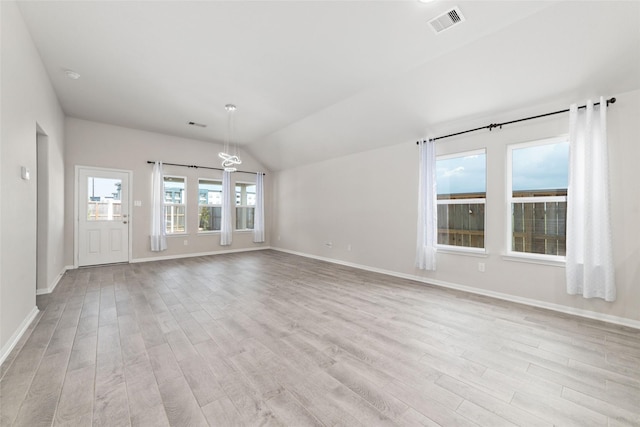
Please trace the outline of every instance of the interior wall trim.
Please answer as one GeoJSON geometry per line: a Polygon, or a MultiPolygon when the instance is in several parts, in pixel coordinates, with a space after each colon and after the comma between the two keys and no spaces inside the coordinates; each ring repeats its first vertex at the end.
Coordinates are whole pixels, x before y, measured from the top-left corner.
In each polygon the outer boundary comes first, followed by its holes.
{"type": "Polygon", "coordinates": [[[163,256],[142,258],[136,258],[129,261],[132,263],[138,263],[156,261],[177,259],[186,258],[206,256],[215,255],[235,253],[263,250],[271,249],[271,246],[260,246],[262,247],[246,248],[234,249],[217,251],[183,254],[179,254],[163,256]]]}
{"type": "Polygon", "coordinates": [[[36,305],[34,307],[4,346],[0,350],[0,365],[2,365],[20,340],[29,327],[36,317],[39,311],[36,305]]]}
{"type": "Polygon", "coordinates": [[[397,272],[339,260],[285,249],[276,247],[270,247],[274,250],[291,254],[319,260],[350,267],[418,282],[461,291],[473,294],[485,296],[497,299],[521,304],[533,307],[546,309],[561,313],[572,315],[579,317],[606,322],[618,325],[640,330],[640,321],[562,305],[496,292],[443,281],[426,278],[414,275],[397,272]]]}
{"type": "Polygon", "coordinates": [[[43,289],[37,289],[36,291],[36,295],[41,295],[48,294],[52,293],[64,275],[66,271],[75,268],[72,266],[65,266],[62,270],[56,277],[54,280],[47,288],[43,289]]]}

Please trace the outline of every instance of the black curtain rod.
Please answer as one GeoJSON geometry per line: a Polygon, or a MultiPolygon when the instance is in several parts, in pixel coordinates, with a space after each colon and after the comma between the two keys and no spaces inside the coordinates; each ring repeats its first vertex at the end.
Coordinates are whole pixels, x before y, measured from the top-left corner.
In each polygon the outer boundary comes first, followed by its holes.
{"type": "MultiPolygon", "coordinates": [[[[450,134],[429,139],[434,141],[459,135],[468,133],[473,132],[484,129],[489,129],[490,132],[494,128],[498,128],[502,129],[502,126],[524,121],[540,118],[563,113],[571,111],[569,109],[565,109],[557,111],[548,113],[505,122],[501,123],[491,124],[484,126],[472,129],[450,134]]],[[[616,98],[612,97],[606,101],[607,108],[611,104],[616,103],[616,98]]],[[[582,109],[586,108],[586,104],[578,107],[578,109],[582,109]]],[[[426,140],[421,141],[417,141],[416,144],[420,144],[422,142],[426,142],[426,140]]],[[[592,104],[595,106],[600,105],[600,103],[599,102],[592,104]]]]}
{"type": "MultiPolygon", "coordinates": [[[[222,168],[211,167],[194,165],[190,165],[171,163],[167,163],[163,162],[163,165],[177,166],[190,168],[201,169],[217,170],[224,171],[224,169],[222,168]]],[[[241,171],[239,170],[234,172],[239,173],[246,173],[255,174],[259,172],[257,172],[241,171]]],[[[147,161],[148,164],[155,164],[155,161],[147,161]]],[[[261,174],[266,175],[266,172],[261,174]]]]}

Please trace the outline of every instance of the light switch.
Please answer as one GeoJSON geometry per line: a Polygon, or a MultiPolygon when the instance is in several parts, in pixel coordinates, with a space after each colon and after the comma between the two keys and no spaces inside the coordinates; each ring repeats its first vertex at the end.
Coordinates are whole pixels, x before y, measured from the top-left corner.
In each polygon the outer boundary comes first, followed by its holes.
{"type": "Polygon", "coordinates": [[[30,180],[30,171],[27,167],[23,166],[21,168],[21,176],[23,180],[30,180]]]}
{"type": "Polygon", "coordinates": [[[138,200],[135,200],[134,202],[134,206],[139,207],[143,206],[142,205],[142,201],[138,200]]]}

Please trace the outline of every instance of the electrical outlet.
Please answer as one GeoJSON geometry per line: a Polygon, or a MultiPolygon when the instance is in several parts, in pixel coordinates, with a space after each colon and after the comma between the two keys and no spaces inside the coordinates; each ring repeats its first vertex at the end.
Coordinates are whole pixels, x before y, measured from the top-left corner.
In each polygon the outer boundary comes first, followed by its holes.
{"type": "Polygon", "coordinates": [[[186,238],[184,241],[184,246],[188,246],[188,241],[186,238]]]}
{"type": "Polygon", "coordinates": [[[350,243],[349,245],[348,243],[347,247],[347,251],[351,251],[352,248],[350,243]]]}
{"type": "Polygon", "coordinates": [[[479,262],[478,265],[478,270],[479,272],[483,272],[484,274],[485,270],[485,263],[483,262],[479,262]]]}

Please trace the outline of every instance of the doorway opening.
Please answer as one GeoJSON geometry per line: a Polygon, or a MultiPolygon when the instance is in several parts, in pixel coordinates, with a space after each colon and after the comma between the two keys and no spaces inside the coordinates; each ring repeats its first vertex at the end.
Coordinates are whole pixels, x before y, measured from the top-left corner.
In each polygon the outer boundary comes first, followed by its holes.
{"type": "MultiPolygon", "coordinates": [[[[48,165],[48,136],[44,130],[36,123],[36,167],[31,179],[35,180],[36,194],[36,252],[35,256],[36,272],[36,294],[45,292],[48,288],[47,277],[48,239],[47,233],[49,192],[48,189],[49,174],[48,165]]],[[[42,298],[36,298],[37,304],[40,310],[41,308],[42,298]]]]}

